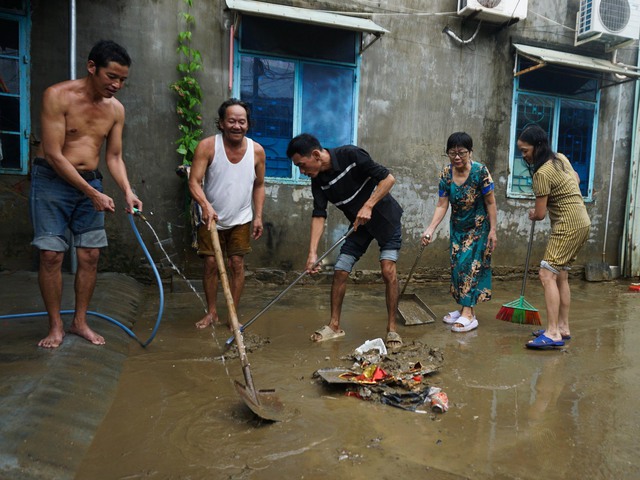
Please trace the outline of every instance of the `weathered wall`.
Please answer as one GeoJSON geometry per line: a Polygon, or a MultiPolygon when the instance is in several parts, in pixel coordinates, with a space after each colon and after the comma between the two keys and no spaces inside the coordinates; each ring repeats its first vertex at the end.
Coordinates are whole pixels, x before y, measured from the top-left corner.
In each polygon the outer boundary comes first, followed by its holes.
{"type": "MultiPolygon", "coordinates": [[[[408,271],[418,250],[418,238],[432,214],[437,200],[437,174],[446,161],[443,156],[446,139],[452,131],[465,130],[475,139],[474,158],[487,164],[496,182],[499,245],[494,257],[495,267],[520,268],[524,262],[529,225],[526,213],[532,202],[506,198],[514,61],[510,43],[517,41],[536,41],[549,47],[573,45],[573,32],[546,19],[574,27],[577,2],[530,1],[528,19],[503,30],[485,23],[475,40],[466,46],[459,45],[441,31],[447,26],[462,38],[470,38],[477,25],[452,15],[416,15],[415,12],[455,12],[456,0],[322,1],[282,1],[274,2],[329,10],[372,12],[374,21],[390,31],[363,54],[358,127],[359,144],[392,170],[398,181],[392,192],[404,207],[404,251],[398,267],[408,271]]],[[[144,202],[148,218],[175,263],[190,275],[198,273],[201,265],[189,247],[189,224],[185,214],[185,185],[174,171],[180,160],[173,150],[178,127],[169,83],[176,78],[176,36],[183,26],[178,16],[184,5],[174,0],[103,1],[78,1],[78,76],[84,76],[86,57],[92,44],[100,38],[111,38],[126,46],[134,60],[127,86],[118,96],[126,108],[125,155],[132,184],[144,202]]],[[[577,263],[601,260],[615,125],[618,88],[623,88],[616,154],[606,260],[616,265],[622,229],[629,163],[634,83],[603,89],[598,130],[594,201],[587,206],[594,225],[589,243],[577,263]]],[[[268,184],[265,208],[265,237],[254,244],[254,253],[247,257],[249,269],[300,270],[306,258],[311,204],[310,187],[268,184]]],[[[64,0],[33,0],[32,67],[32,112],[34,137],[39,135],[38,115],[41,92],[48,85],[68,77],[68,2],[64,0]]],[[[223,12],[224,1],[193,0],[197,23],[192,44],[203,53],[205,68],[199,78],[205,94],[204,108],[205,134],[213,134],[217,105],[228,96],[228,13],[223,12]]],[[[7,268],[32,268],[35,259],[28,244],[31,234],[27,212],[28,181],[21,177],[1,176],[0,181],[0,266],[7,268]]],[[[122,199],[110,178],[105,187],[114,195],[120,210],[108,219],[110,246],[104,253],[101,268],[129,272],[145,272],[144,262],[122,209],[122,199]]],[[[446,218],[420,265],[445,270],[448,264],[448,230],[446,218]]],[[[329,247],[348,227],[338,210],[330,210],[323,247],[329,247]]],[[[539,258],[549,228],[548,219],[539,225],[533,259],[539,258]]],[[[373,247],[357,266],[362,269],[377,269],[377,249],[373,247]]],[[[636,62],[637,45],[621,50],[617,59],[632,65],[636,62]]],[[[579,53],[602,55],[602,46],[588,43],[579,53]]],[[[152,245],[154,241],[142,224],[143,237],[152,245]]]]}

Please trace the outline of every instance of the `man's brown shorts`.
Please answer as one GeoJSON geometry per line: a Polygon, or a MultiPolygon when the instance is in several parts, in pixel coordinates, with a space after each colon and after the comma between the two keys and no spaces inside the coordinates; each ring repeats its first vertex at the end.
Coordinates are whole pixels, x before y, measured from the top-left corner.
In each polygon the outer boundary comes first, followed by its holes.
{"type": "MultiPolygon", "coordinates": [[[[251,222],[224,230],[218,230],[221,248],[223,253],[227,258],[231,256],[244,256],[252,251],[250,244],[251,222]]],[[[201,256],[214,256],[215,254],[210,231],[203,225],[198,228],[198,249],[197,254],[201,256]]]]}

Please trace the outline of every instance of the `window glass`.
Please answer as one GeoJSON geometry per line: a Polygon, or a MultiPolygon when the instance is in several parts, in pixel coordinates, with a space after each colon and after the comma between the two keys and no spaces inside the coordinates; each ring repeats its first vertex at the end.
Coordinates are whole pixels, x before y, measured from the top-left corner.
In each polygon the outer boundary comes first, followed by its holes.
{"type": "Polygon", "coordinates": [[[19,99],[18,97],[4,96],[0,96],[0,131],[11,131],[18,132],[20,129],[20,110],[19,99]]]}
{"type": "Polygon", "coordinates": [[[20,169],[21,165],[20,158],[20,139],[19,135],[4,132],[0,134],[0,167],[8,169],[20,169]]]}
{"type": "MultiPolygon", "coordinates": [[[[0,0],[0,11],[7,11],[11,13],[25,13],[24,0],[0,0]]],[[[0,27],[0,33],[2,30],[0,27]]]]}
{"type": "MultiPolygon", "coordinates": [[[[28,101],[23,92],[26,81],[27,67],[25,63],[19,61],[25,53],[21,52],[21,31],[27,23],[25,17],[0,15],[0,173],[26,173],[26,168],[28,153],[28,146],[26,138],[21,132],[28,132],[28,101]]],[[[0,6],[7,6],[8,2],[3,2],[0,6]]],[[[22,49],[26,51],[26,47],[22,46],[22,49]]]]}
{"type": "Polygon", "coordinates": [[[9,58],[0,56],[0,93],[20,94],[19,70],[19,67],[17,59],[9,58]]]}
{"type": "Polygon", "coordinates": [[[594,131],[595,105],[582,102],[563,99],[560,106],[557,147],[557,151],[561,152],[567,156],[580,178],[580,188],[584,197],[589,196],[589,186],[592,148],[594,131]]]}
{"type": "Polygon", "coordinates": [[[251,106],[252,124],[249,134],[266,149],[266,176],[272,181],[283,183],[296,183],[308,181],[286,156],[286,148],[291,138],[299,133],[306,132],[316,135],[323,145],[329,147],[355,143],[356,139],[355,113],[357,106],[357,71],[358,65],[357,48],[358,32],[316,26],[307,24],[243,16],[240,42],[236,46],[235,79],[233,93],[251,106]]]}
{"type": "Polygon", "coordinates": [[[261,52],[275,55],[324,60],[354,64],[356,60],[356,51],[354,47],[358,33],[351,30],[337,29],[306,23],[297,23],[245,15],[242,17],[241,32],[241,49],[247,51],[261,52]]]}
{"type": "Polygon", "coordinates": [[[511,170],[511,193],[529,196],[533,195],[532,190],[532,180],[526,163],[517,147],[517,139],[521,132],[529,125],[537,124],[549,134],[552,124],[555,101],[552,97],[522,93],[518,95],[516,104],[517,114],[515,138],[513,142],[515,154],[511,170]]]}
{"type": "Polygon", "coordinates": [[[273,177],[288,178],[292,176],[292,163],[285,155],[287,145],[292,136],[293,124],[294,86],[295,66],[293,62],[247,55],[241,58],[241,72],[240,98],[250,106],[252,124],[249,135],[264,147],[267,159],[266,166],[266,177],[273,177]]]}
{"type": "Polygon", "coordinates": [[[305,64],[303,68],[302,83],[302,118],[301,131],[310,132],[317,136],[324,147],[335,147],[351,143],[353,139],[353,124],[351,120],[353,115],[353,97],[350,93],[354,84],[354,69],[335,68],[314,64],[305,64]]]}
{"type": "MultiPolygon", "coordinates": [[[[567,71],[544,67],[516,77],[514,99],[514,121],[513,136],[511,140],[512,151],[508,189],[508,196],[518,198],[533,198],[531,175],[517,147],[517,139],[523,129],[532,124],[537,124],[547,132],[552,149],[567,156],[580,177],[580,189],[585,199],[590,200],[592,193],[592,173],[595,154],[593,138],[596,130],[598,95],[598,81],[594,77],[580,71],[567,71]]],[[[530,66],[531,62],[520,58],[519,71],[530,66]]]]}

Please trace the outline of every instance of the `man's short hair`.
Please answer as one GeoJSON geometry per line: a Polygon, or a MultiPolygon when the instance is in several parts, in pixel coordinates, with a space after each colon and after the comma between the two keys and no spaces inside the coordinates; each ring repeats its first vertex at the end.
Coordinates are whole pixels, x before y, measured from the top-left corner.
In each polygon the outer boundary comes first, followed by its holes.
{"type": "Polygon", "coordinates": [[[236,98],[230,98],[221,104],[218,110],[218,117],[216,120],[216,126],[220,132],[222,129],[220,123],[225,119],[227,109],[232,106],[236,105],[240,106],[245,109],[246,113],[247,120],[247,124],[250,129],[251,125],[251,120],[250,109],[248,104],[236,98]]]}
{"type": "Polygon", "coordinates": [[[131,59],[125,48],[118,44],[110,40],[100,40],[94,45],[89,54],[88,60],[93,62],[98,69],[105,67],[111,62],[115,62],[123,66],[129,67],[131,64],[131,59]]]}
{"type": "Polygon", "coordinates": [[[313,150],[322,150],[323,148],[316,137],[307,133],[302,133],[295,137],[289,142],[286,153],[287,157],[291,159],[293,155],[297,154],[303,157],[309,156],[313,150]]]}

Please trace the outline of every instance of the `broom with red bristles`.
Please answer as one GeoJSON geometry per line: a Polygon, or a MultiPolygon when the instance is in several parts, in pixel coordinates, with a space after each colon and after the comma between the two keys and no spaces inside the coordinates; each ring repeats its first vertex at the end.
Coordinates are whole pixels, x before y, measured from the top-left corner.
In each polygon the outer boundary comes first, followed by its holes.
{"type": "Polygon", "coordinates": [[[541,325],[540,316],[538,310],[529,303],[524,297],[530,257],[534,233],[535,223],[535,219],[531,225],[530,235],[526,259],[520,299],[504,304],[499,311],[496,317],[497,319],[520,324],[541,325]]]}

